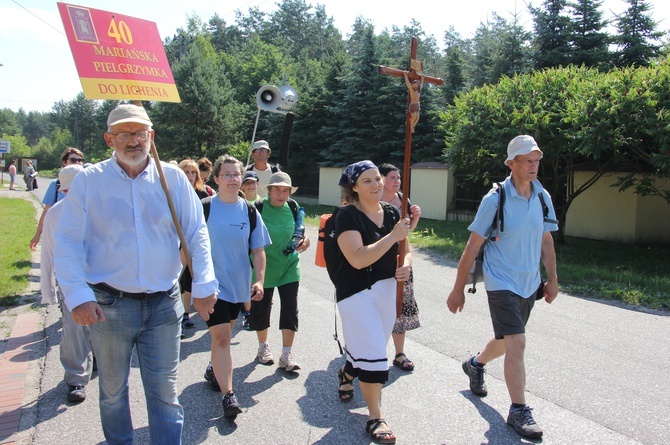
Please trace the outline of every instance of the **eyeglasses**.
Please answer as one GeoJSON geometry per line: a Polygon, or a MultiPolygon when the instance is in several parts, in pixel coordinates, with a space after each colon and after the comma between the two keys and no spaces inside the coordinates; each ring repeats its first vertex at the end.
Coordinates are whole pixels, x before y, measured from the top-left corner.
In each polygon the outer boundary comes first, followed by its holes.
{"type": "Polygon", "coordinates": [[[232,174],[228,173],[223,173],[218,176],[226,180],[237,179],[241,179],[242,175],[239,173],[232,174]]]}
{"type": "Polygon", "coordinates": [[[269,150],[267,149],[261,148],[263,149],[257,149],[253,150],[261,153],[269,153],[269,150]]]}
{"type": "Polygon", "coordinates": [[[67,161],[72,164],[77,163],[83,163],[84,161],[84,159],[82,158],[78,158],[70,157],[72,158],[67,158],[67,161]]]}
{"type": "Polygon", "coordinates": [[[131,137],[134,136],[136,137],[138,141],[144,141],[148,139],[150,135],[150,130],[139,130],[135,132],[127,132],[109,133],[117,138],[119,142],[124,143],[130,141],[131,137]]]}

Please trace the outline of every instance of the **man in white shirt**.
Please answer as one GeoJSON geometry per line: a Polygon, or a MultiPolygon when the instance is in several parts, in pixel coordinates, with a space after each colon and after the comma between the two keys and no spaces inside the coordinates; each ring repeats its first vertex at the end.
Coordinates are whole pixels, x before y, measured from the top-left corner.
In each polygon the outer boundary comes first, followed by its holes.
{"type": "Polygon", "coordinates": [[[267,191],[265,187],[268,183],[271,176],[280,170],[278,166],[269,163],[268,161],[271,154],[271,150],[267,141],[263,140],[258,140],[253,144],[252,155],[254,162],[246,168],[246,171],[252,171],[256,173],[258,182],[257,194],[261,199],[267,197],[267,191]]]}
{"type": "MultiPolygon", "coordinates": [[[[129,402],[128,383],[132,350],[136,349],[146,397],[149,422],[150,444],[180,444],[184,415],[177,396],[177,369],[179,361],[181,318],[184,312],[178,285],[181,264],[179,254],[180,242],[159,177],[157,167],[149,152],[154,135],[151,122],[143,107],[123,103],[109,113],[105,141],[114,151],[112,158],[89,167],[76,177],[71,187],[55,232],[56,246],[54,258],[57,278],[74,321],[81,325],[88,325],[99,368],[100,410],[103,431],[108,445],[132,443],[133,431],[129,402]]],[[[192,257],[193,273],[192,293],[194,305],[205,321],[213,311],[218,284],[215,278],[210,251],[210,243],[201,204],[182,170],[167,163],[161,163],[171,198],[192,257]]]]}
{"type": "MultiPolygon", "coordinates": [[[[63,199],[54,204],[44,218],[41,232],[42,238],[41,258],[40,262],[41,276],[40,280],[42,299],[41,304],[54,304],[58,303],[62,312],[62,329],[60,345],[60,360],[65,372],[65,381],[68,386],[67,400],[72,403],[80,403],[86,399],[85,387],[90,380],[93,366],[93,357],[87,328],[75,323],[69,310],[65,307],[63,294],[60,288],[56,289],[56,283],[54,279],[53,254],[54,248],[54,231],[61,213],[63,199]]],[[[80,163],[63,167],[58,174],[59,186],[58,192],[62,192],[66,196],[75,176],[84,169],[80,163]]]]}

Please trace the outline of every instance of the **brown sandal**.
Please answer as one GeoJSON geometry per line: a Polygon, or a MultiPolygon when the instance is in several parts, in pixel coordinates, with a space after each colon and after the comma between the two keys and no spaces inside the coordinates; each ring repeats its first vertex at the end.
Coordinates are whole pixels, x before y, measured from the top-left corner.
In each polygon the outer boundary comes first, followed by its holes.
{"type": "Polygon", "coordinates": [[[371,419],[367,421],[366,428],[366,432],[369,433],[373,440],[381,444],[396,444],[396,437],[386,423],[385,420],[380,418],[381,419],[371,419]]]}
{"type": "MultiPolygon", "coordinates": [[[[353,399],[354,395],[354,388],[347,390],[338,389],[338,393],[340,401],[345,403],[349,402],[353,399]]],[[[347,379],[346,374],[343,367],[338,371],[339,387],[340,388],[345,385],[352,385],[353,381],[353,378],[347,379]]]]}

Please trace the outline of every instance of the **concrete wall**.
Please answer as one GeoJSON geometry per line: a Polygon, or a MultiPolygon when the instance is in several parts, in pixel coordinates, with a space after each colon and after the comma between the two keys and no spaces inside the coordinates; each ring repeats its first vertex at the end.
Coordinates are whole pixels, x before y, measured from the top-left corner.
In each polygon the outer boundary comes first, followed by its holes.
{"type": "MultiPolygon", "coordinates": [[[[614,173],[602,177],[592,186],[574,200],[568,212],[565,231],[566,235],[579,237],[628,243],[670,244],[670,232],[667,221],[670,220],[670,204],[658,197],[642,197],[629,190],[622,193],[610,186],[616,182],[618,176],[614,173]]],[[[586,182],[594,172],[577,172],[574,179],[576,189],[586,182]]],[[[662,188],[670,185],[670,179],[659,181],[658,185],[662,188]]]]}
{"type": "Polygon", "coordinates": [[[319,175],[319,185],[318,204],[322,205],[337,206],[341,205],[341,188],[338,184],[343,171],[346,166],[341,167],[321,167],[319,175]]]}
{"type": "Polygon", "coordinates": [[[454,182],[453,173],[448,168],[430,168],[412,167],[411,172],[410,198],[413,204],[421,206],[422,218],[438,220],[447,220],[447,213],[451,208],[453,202],[454,188],[454,182]]]}
{"type": "MultiPolygon", "coordinates": [[[[447,211],[451,210],[450,205],[453,201],[454,185],[453,175],[446,167],[440,168],[423,168],[419,166],[411,168],[411,179],[410,198],[413,203],[422,207],[422,217],[439,220],[446,220],[447,211]]],[[[345,167],[322,167],[320,170],[318,204],[337,206],[341,204],[341,188],[337,185],[345,167]]]]}

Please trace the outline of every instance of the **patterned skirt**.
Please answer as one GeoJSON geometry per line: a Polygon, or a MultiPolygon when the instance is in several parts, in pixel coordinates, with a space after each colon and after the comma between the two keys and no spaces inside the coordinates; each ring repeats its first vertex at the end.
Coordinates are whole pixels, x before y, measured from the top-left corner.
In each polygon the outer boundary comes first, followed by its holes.
{"type": "Polygon", "coordinates": [[[410,272],[410,278],[405,282],[404,286],[402,310],[401,316],[396,319],[393,330],[393,334],[403,334],[407,331],[420,327],[418,306],[414,297],[413,278],[413,269],[410,272]]]}

